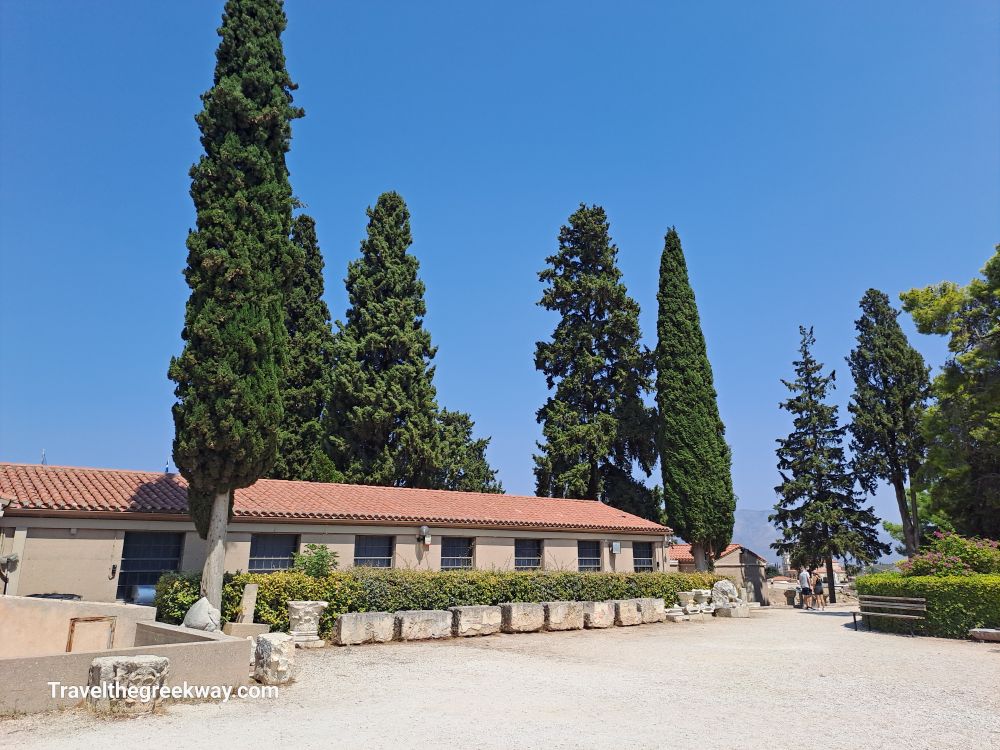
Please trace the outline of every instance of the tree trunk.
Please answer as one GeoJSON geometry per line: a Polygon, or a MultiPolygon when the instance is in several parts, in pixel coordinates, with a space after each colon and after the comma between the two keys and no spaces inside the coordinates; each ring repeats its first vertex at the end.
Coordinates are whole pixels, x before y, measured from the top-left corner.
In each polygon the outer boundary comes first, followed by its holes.
{"type": "Polygon", "coordinates": [[[834,604],[836,603],[836,589],[835,576],[833,566],[833,558],[832,554],[828,554],[826,558],[826,564],[827,586],[829,590],[829,603],[834,604]]]}
{"type": "Polygon", "coordinates": [[[221,605],[225,558],[225,540],[229,517],[229,492],[223,492],[216,495],[213,501],[207,538],[207,554],[202,573],[201,584],[201,595],[207,598],[212,605],[221,612],[221,605]]]}
{"type": "Polygon", "coordinates": [[[597,460],[591,459],[590,462],[590,470],[588,482],[587,498],[595,500],[598,499],[600,491],[600,476],[598,464],[597,460]]]}
{"type": "Polygon", "coordinates": [[[913,535],[915,551],[919,550],[921,543],[920,526],[920,522],[917,501],[917,491],[913,485],[912,480],[909,488],[910,504],[910,508],[912,515],[912,519],[913,535]]]}
{"type": "Polygon", "coordinates": [[[915,542],[916,531],[913,525],[913,520],[906,495],[906,490],[901,477],[897,477],[892,480],[892,484],[894,489],[900,513],[902,523],[904,547],[907,557],[911,557],[916,553],[918,545],[915,542]]]}
{"type": "Polygon", "coordinates": [[[696,571],[703,572],[707,572],[709,569],[705,545],[702,543],[692,543],[691,548],[692,558],[693,556],[696,571]]]}

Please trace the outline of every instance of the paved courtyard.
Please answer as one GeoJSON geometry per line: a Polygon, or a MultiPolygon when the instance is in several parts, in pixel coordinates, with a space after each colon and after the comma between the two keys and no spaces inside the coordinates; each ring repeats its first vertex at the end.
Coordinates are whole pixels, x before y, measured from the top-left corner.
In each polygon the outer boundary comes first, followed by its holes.
{"type": "Polygon", "coordinates": [[[413,747],[504,748],[625,748],[682,747],[729,748],[1000,748],[1000,646],[852,631],[847,611],[812,613],[788,609],[755,610],[751,620],[720,620],[565,633],[539,634],[299,652],[299,678],[274,700],[168,706],[162,715],[134,720],[97,720],[80,711],[0,720],[0,744],[21,750],[96,747],[240,748],[413,747]]]}

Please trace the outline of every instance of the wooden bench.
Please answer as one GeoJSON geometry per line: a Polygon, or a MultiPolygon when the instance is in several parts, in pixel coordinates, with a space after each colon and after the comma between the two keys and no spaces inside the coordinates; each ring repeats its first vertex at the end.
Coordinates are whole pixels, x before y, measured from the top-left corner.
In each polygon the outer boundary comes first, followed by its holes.
{"type": "Polygon", "coordinates": [[[871,596],[863,595],[859,597],[860,611],[852,612],[855,630],[858,631],[858,616],[871,629],[870,622],[865,621],[865,618],[877,617],[906,620],[913,622],[926,620],[926,600],[922,598],[871,596]]]}

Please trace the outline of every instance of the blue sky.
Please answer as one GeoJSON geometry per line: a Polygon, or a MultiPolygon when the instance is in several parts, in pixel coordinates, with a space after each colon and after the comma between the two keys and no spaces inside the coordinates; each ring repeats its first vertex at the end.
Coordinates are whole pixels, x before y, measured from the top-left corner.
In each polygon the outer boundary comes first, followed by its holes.
{"type": "MultiPolygon", "coordinates": [[[[845,404],[851,388],[844,358],[851,346],[858,299],[872,285],[894,296],[913,285],[973,278],[1000,238],[1000,8],[995,2],[702,3],[342,3],[289,0],[285,50],[306,118],[295,123],[290,165],[294,190],[315,218],[327,265],[327,299],[336,318],[347,305],[342,279],[364,233],[365,209],[383,190],[397,189],[409,203],[428,306],[427,324],[438,347],[436,383],[443,406],[470,411],[509,492],[532,492],[531,456],[539,431],[533,416],[547,395],[543,377],[533,369],[534,343],[550,333],[555,319],[535,305],[541,291],[536,275],[555,246],[559,226],[581,201],[606,207],[628,289],[640,303],[647,342],[653,344],[657,266],[666,227],[676,225],[684,242],[734,457],[734,480],[741,508],[765,509],[774,503],[774,439],[789,430],[779,378],[790,376],[800,322],[816,326],[818,356],[841,375],[837,399],[845,404]]],[[[3,2],[0,8],[0,460],[37,461],[44,447],[51,463],[161,470],[170,454],[172,388],[165,375],[170,356],[180,350],[186,232],[194,224],[187,171],[200,153],[193,116],[211,79],[222,2],[3,2]]],[[[914,335],[914,342],[936,367],[944,360],[944,342],[914,335]]],[[[894,501],[883,492],[876,507],[895,518],[894,501]]]]}

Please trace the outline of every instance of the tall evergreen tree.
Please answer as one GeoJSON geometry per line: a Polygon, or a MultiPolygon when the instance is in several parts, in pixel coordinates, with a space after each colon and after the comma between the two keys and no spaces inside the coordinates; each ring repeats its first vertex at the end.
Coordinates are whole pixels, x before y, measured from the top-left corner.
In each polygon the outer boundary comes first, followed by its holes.
{"type": "Polygon", "coordinates": [[[228,0],[223,16],[213,87],[202,96],[204,108],[197,117],[204,154],[191,170],[191,193],[197,213],[197,229],[189,234],[186,279],[192,291],[186,308],[183,353],[171,362],[169,376],[176,384],[174,462],[188,483],[188,506],[200,534],[209,540],[201,591],[215,607],[220,607],[225,539],[234,489],[248,486],[269,471],[275,459],[282,404],[280,384],[287,339],[284,322],[284,294],[301,260],[301,253],[290,240],[293,201],[285,160],[291,136],[290,121],[303,113],[291,104],[294,86],[286,70],[281,38],[286,22],[281,0],[228,0]]]}
{"type": "Polygon", "coordinates": [[[642,401],[651,386],[650,354],[640,345],[639,306],[628,294],[617,265],[617,248],[611,241],[606,214],[602,207],[581,205],[560,230],[558,252],[546,259],[549,266],[538,275],[546,286],[539,304],[561,316],[550,341],[536,343],[535,367],[545,374],[547,387],[556,391],[536,414],[545,438],[535,459],[536,493],[543,496],[601,499],[617,507],[623,502],[646,518],[660,517],[655,493],[632,477],[636,465],[648,476],[655,461],[655,446],[652,436],[652,412],[642,401]]]}
{"type": "Polygon", "coordinates": [[[905,310],[911,314],[920,333],[948,336],[951,356],[931,385],[935,402],[926,410],[923,432],[928,442],[928,455],[921,474],[930,491],[932,510],[947,515],[960,533],[1000,539],[1000,245],[982,269],[982,276],[963,286],[948,282],[912,290],[902,295],[905,310]]]}
{"type": "Polygon", "coordinates": [[[694,293],[690,283],[680,239],[674,227],[667,232],[660,264],[658,299],[657,345],[655,355],[658,418],[656,435],[662,475],[667,524],[692,545],[697,570],[708,570],[708,558],[724,550],[732,538],[736,500],[732,487],[730,449],[724,438],[725,429],[719,413],[713,378],[694,293]]]}
{"type": "Polygon", "coordinates": [[[485,460],[486,441],[474,441],[470,415],[438,410],[431,361],[437,351],[422,321],[426,311],[423,283],[418,279],[418,261],[408,250],[412,242],[409,212],[401,196],[394,192],[381,194],[374,208],[369,208],[367,238],[362,242],[360,258],[350,263],[346,282],[350,303],[346,323],[338,323],[331,402],[326,425],[331,457],[338,474],[348,483],[426,488],[498,491],[494,473],[485,460]]]}
{"type": "Polygon", "coordinates": [[[928,369],[922,357],[909,343],[897,320],[899,313],[891,307],[888,296],[879,290],[869,289],[860,302],[862,314],[856,322],[857,344],[847,359],[856,386],[848,409],[852,416],[851,435],[852,468],[862,487],[870,494],[875,492],[878,480],[888,481],[894,490],[901,516],[904,547],[908,556],[915,554],[920,544],[920,525],[915,480],[925,453],[925,444],[920,432],[920,424],[929,394],[928,369]]]}
{"type": "Polygon", "coordinates": [[[293,220],[292,241],[303,252],[304,262],[292,279],[291,288],[286,296],[285,319],[288,336],[288,354],[281,386],[284,410],[284,416],[279,433],[277,459],[269,475],[273,478],[322,482],[337,481],[337,474],[325,450],[325,437],[322,420],[331,399],[331,378],[334,342],[329,310],[323,298],[323,260],[317,240],[314,220],[306,215],[300,215],[293,220]]]}
{"type": "MultiPolygon", "coordinates": [[[[811,352],[815,339],[811,328],[800,327],[800,359],[795,362],[796,380],[782,381],[792,394],[780,407],[793,415],[793,430],[787,438],[778,440],[778,466],[783,482],[775,488],[780,498],[770,519],[779,529],[783,538],[770,546],[782,554],[787,553],[800,564],[813,565],[825,560],[828,581],[834,581],[833,558],[850,556],[862,562],[872,562],[891,549],[878,539],[878,520],[871,507],[864,507],[843,450],[843,440],[846,428],[838,425],[837,406],[825,403],[829,390],[835,387],[835,372],[824,376],[822,364],[816,361],[811,352]]],[[[831,603],[836,601],[835,586],[830,585],[831,603]]]]}

